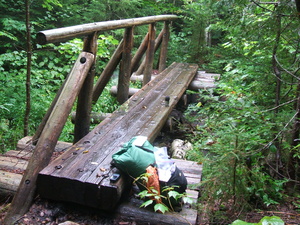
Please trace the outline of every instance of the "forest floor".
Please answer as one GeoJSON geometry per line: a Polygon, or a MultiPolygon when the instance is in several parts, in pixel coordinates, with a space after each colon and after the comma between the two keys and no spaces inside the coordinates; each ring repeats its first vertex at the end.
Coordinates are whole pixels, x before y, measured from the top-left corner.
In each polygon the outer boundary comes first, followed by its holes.
{"type": "MultiPolygon", "coordinates": [[[[115,219],[113,214],[106,214],[95,209],[68,203],[53,202],[37,198],[27,214],[26,214],[15,224],[22,225],[38,225],[42,224],[51,225],[78,225],[76,224],[85,225],[134,225],[139,224],[133,221],[126,221],[115,219]]],[[[229,224],[234,221],[238,217],[242,220],[251,223],[257,223],[265,216],[278,216],[284,221],[285,225],[293,225],[300,224],[300,214],[290,202],[286,202],[269,209],[262,210],[258,209],[239,215],[239,212],[233,213],[230,211],[223,211],[222,214],[218,213],[214,215],[214,218],[208,218],[204,215],[199,214],[198,223],[199,225],[216,224],[229,224]]],[[[6,209],[4,210],[8,205],[4,203],[0,207],[0,221],[4,218],[6,209]]]]}
{"type": "MultiPolygon", "coordinates": [[[[208,214],[200,213],[198,220],[198,225],[219,224],[230,224],[235,220],[239,219],[248,223],[258,223],[263,217],[268,216],[268,217],[275,216],[279,217],[283,220],[285,225],[300,225],[300,209],[292,203],[300,201],[300,199],[294,198],[289,198],[277,205],[273,205],[268,207],[260,208],[253,209],[245,212],[239,211],[234,212],[229,208],[221,210],[214,210],[216,211],[211,210],[209,216],[208,214]]],[[[205,204],[201,207],[205,208],[205,204]]]]}

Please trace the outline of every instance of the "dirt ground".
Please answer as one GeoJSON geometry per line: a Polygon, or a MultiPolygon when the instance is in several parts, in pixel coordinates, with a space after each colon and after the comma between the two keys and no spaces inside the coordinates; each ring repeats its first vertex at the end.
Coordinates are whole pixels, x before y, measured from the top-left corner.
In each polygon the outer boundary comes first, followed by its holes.
{"type": "MultiPolygon", "coordinates": [[[[78,224],[83,225],[139,225],[134,221],[130,221],[118,220],[113,213],[107,213],[91,208],[70,203],[65,203],[50,201],[43,199],[37,198],[28,213],[27,213],[15,224],[20,225],[38,225],[42,224],[49,225],[74,225],[78,224]]],[[[208,224],[229,224],[235,220],[238,217],[244,221],[251,223],[257,223],[265,216],[278,216],[284,221],[286,225],[293,225],[300,224],[300,210],[287,201],[286,203],[279,205],[268,210],[255,210],[251,212],[248,212],[242,215],[238,212],[233,213],[224,211],[224,215],[215,215],[215,217],[219,216],[219,218],[208,218],[204,215],[199,215],[197,224],[201,225],[208,224]]],[[[7,202],[0,205],[0,223],[5,215],[8,206],[7,202]]],[[[148,224],[152,224],[150,220],[148,224]]]]}

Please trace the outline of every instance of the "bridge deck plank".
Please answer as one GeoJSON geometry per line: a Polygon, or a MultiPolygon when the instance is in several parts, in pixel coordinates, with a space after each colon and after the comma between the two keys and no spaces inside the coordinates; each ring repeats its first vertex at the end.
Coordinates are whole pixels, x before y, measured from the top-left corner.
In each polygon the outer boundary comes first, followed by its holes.
{"type": "Polygon", "coordinates": [[[56,200],[68,201],[103,209],[109,210],[114,208],[119,200],[122,193],[127,185],[127,181],[126,176],[122,176],[117,183],[111,183],[109,178],[113,171],[110,164],[112,155],[126,142],[134,136],[140,135],[147,136],[150,141],[153,141],[158,134],[168,116],[196,74],[198,67],[197,65],[178,63],[174,63],[135,94],[110,116],[103,121],[88,134],[83,138],[73,145],[63,154],[52,162],[44,169],[40,173],[38,177],[38,191],[41,196],[56,200]],[[169,104],[166,108],[165,101],[167,95],[170,99],[169,104]]]}

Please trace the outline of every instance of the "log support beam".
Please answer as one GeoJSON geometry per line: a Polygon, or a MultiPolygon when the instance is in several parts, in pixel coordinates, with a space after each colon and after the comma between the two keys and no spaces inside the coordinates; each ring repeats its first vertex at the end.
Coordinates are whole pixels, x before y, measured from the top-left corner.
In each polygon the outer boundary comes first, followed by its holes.
{"type": "Polygon", "coordinates": [[[58,139],[78,94],[81,88],[90,68],[94,61],[94,55],[86,52],[82,52],[76,62],[54,107],[47,121],[43,130],[38,141],[34,152],[31,158],[15,195],[4,221],[4,225],[11,225],[20,218],[23,214],[27,212],[31,203],[35,193],[37,176],[42,169],[48,165],[58,139]]]}

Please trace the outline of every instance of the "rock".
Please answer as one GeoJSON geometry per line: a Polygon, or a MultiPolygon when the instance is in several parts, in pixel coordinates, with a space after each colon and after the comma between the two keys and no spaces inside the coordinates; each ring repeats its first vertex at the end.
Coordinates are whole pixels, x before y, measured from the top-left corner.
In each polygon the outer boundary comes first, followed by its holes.
{"type": "Polygon", "coordinates": [[[78,225],[80,224],[70,221],[66,221],[62,223],[57,224],[60,225],[78,225]]]}
{"type": "Polygon", "coordinates": [[[191,150],[193,148],[191,143],[186,141],[184,141],[180,139],[176,139],[172,142],[170,152],[171,150],[171,157],[173,158],[180,159],[184,159],[187,151],[191,150]]]}

